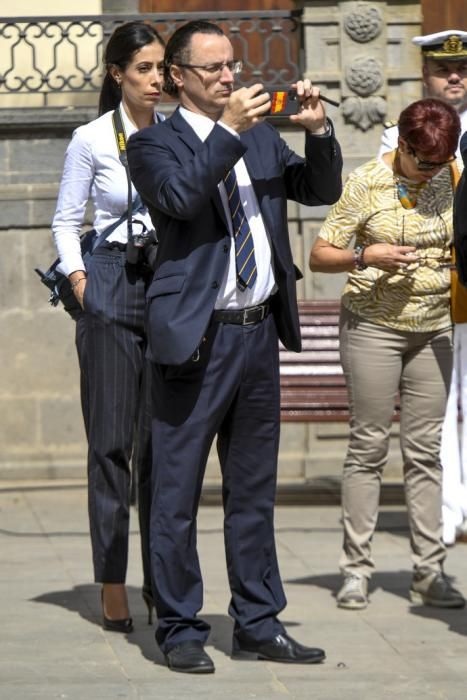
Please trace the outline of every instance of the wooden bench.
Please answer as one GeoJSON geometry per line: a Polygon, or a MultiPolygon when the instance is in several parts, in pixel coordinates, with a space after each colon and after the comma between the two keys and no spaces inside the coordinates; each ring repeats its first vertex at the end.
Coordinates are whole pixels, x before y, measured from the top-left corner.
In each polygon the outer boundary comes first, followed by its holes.
{"type": "MultiPolygon", "coordinates": [[[[340,301],[299,301],[300,322],[302,335],[302,353],[287,352],[281,345],[280,352],[281,420],[287,422],[349,422],[348,400],[345,381],[339,357],[339,311],[340,301]]],[[[399,420],[399,408],[397,404],[394,419],[399,420]]]]}

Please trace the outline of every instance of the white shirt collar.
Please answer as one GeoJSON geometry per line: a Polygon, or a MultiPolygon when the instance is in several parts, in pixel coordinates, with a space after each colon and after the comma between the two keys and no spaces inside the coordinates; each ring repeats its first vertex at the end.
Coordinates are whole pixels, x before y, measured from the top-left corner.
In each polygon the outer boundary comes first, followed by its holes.
{"type": "Polygon", "coordinates": [[[205,141],[213,129],[216,122],[205,116],[191,111],[181,106],[180,106],[179,110],[182,117],[188,122],[200,139],[201,141],[205,141]]]}
{"type": "MultiPolygon", "coordinates": [[[[120,102],[119,107],[120,112],[122,119],[125,134],[127,139],[134,133],[139,129],[132,123],[127,114],[125,110],[122,102],[120,102]]],[[[156,108],[154,108],[154,123],[157,123],[159,120],[156,108]]]]}

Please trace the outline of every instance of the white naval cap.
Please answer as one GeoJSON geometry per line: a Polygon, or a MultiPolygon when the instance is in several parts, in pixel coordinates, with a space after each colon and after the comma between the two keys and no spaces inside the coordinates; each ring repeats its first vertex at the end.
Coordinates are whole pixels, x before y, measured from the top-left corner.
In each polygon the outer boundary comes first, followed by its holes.
{"type": "Polygon", "coordinates": [[[467,56],[467,31],[456,30],[452,29],[426,35],[417,36],[412,39],[413,43],[421,48],[424,57],[442,60],[461,60],[467,56]]]}

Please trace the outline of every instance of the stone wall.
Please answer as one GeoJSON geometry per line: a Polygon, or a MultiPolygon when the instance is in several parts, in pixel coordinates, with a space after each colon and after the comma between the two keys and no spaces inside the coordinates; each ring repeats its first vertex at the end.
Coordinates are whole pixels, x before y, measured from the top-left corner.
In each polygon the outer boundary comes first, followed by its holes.
{"type": "MultiPolygon", "coordinates": [[[[86,108],[0,110],[0,240],[3,246],[0,261],[0,336],[2,359],[0,366],[0,479],[56,477],[79,478],[84,476],[86,449],[80,409],[77,361],[74,346],[74,324],[61,309],[54,309],[47,304],[48,293],[33,271],[34,266],[46,267],[55,256],[50,230],[65,149],[74,127],[95,117],[95,110],[86,108]]],[[[344,116],[344,104],[353,97],[364,111],[366,99],[374,98],[390,117],[396,117],[403,106],[421,94],[419,58],[409,41],[420,29],[420,3],[406,1],[336,2],[320,0],[305,3],[306,74],[322,87],[322,92],[343,102],[342,108],[329,107],[344,154],[346,172],[373,155],[377,150],[383,126],[353,119],[350,108],[344,116]],[[380,70],[383,80],[373,92],[363,97],[354,91],[346,80],[346,69],[354,63],[358,67],[371,59],[374,73],[380,70]],[[366,25],[370,26],[381,16],[378,35],[364,41],[366,25]],[[359,42],[347,29],[349,14],[362,35],[359,42]]],[[[343,424],[284,424],[282,433],[279,482],[284,489],[287,485],[332,484],[338,480],[347,441],[347,426],[343,424]]],[[[309,252],[327,208],[308,208],[291,203],[288,208],[295,260],[306,276],[299,284],[299,298],[338,298],[344,279],[339,275],[313,275],[306,269],[309,252]]],[[[396,426],[387,479],[398,478],[400,473],[396,426]]],[[[303,137],[300,131],[283,129],[284,136],[294,150],[303,151],[303,137]]],[[[217,460],[213,454],[208,471],[208,483],[217,483],[219,479],[217,460]]],[[[365,118],[367,122],[374,111],[367,109],[365,118]]]]}
{"type": "Polygon", "coordinates": [[[76,355],[74,349],[74,324],[62,310],[54,309],[47,303],[48,292],[34,272],[34,266],[46,268],[56,255],[50,231],[66,145],[75,126],[94,117],[94,112],[89,110],[32,110],[0,110],[0,205],[1,209],[0,234],[2,253],[0,260],[0,340],[2,361],[0,367],[0,478],[30,478],[48,476],[83,476],[86,450],[81,416],[76,355]]]}

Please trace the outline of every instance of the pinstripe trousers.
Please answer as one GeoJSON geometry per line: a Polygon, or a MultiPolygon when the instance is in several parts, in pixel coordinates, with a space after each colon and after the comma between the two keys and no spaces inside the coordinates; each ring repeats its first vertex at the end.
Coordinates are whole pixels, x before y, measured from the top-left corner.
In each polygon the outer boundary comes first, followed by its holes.
{"type": "Polygon", "coordinates": [[[81,373],[81,400],[88,445],[88,504],[95,582],[124,583],[127,572],[131,470],[137,471],[139,494],[138,500],[144,577],[144,582],[150,584],[150,572],[148,550],[151,460],[149,390],[145,356],[146,340],[144,327],[145,290],[152,274],[146,265],[126,265],[126,254],[119,250],[101,247],[93,255],[87,268],[87,280],[83,302],[84,310],[77,321],[76,340],[81,373]]]}

